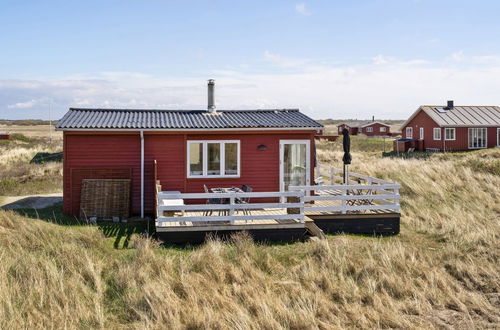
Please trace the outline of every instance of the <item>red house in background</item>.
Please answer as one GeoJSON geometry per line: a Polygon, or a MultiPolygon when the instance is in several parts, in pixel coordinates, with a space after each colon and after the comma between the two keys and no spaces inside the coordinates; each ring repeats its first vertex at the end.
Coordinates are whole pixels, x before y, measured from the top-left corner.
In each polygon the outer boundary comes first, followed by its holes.
{"type": "Polygon", "coordinates": [[[164,190],[186,193],[203,193],[205,185],[209,187],[227,187],[249,185],[256,192],[286,191],[289,185],[310,185],[314,180],[314,136],[322,130],[323,126],[295,109],[220,111],[215,109],[209,83],[209,110],[174,110],[84,109],[71,108],[58,123],[56,129],[64,131],[64,212],[78,217],[80,206],[80,194],[83,178],[98,179],[123,178],[131,180],[131,209],[134,214],[154,213],[155,173],[164,190]]]}
{"type": "Polygon", "coordinates": [[[358,131],[358,133],[363,134],[367,136],[391,136],[390,125],[381,122],[375,121],[359,126],[358,131]]]}
{"type": "Polygon", "coordinates": [[[455,106],[453,101],[448,101],[447,106],[420,106],[402,126],[402,132],[403,138],[412,140],[417,150],[450,151],[458,151],[496,147],[500,147],[500,107],[496,106],[455,106]]]}
{"type": "Polygon", "coordinates": [[[363,134],[367,136],[391,136],[390,125],[377,121],[372,120],[372,121],[351,122],[343,123],[337,126],[338,130],[338,134],[341,135],[344,128],[346,128],[349,130],[349,134],[352,135],[363,134]]]}

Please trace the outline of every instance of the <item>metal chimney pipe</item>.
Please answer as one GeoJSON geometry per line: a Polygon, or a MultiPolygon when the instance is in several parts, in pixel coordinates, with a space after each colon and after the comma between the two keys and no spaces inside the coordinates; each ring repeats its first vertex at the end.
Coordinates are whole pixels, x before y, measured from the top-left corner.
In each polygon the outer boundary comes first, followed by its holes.
{"type": "Polygon", "coordinates": [[[372,116],[372,122],[375,122],[375,119],[374,118],[376,117],[372,116]]]}
{"type": "Polygon", "coordinates": [[[452,100],[448,100],[447,103],[447,108],[449,109],[453,109],[454,107],[454,101],[452,100]]]}
{"type": "Polygon", "coordinates": [[[215,84],[215,80],[213,79],[209,79],[208,82],[208,106],[207,108],[210,113],[214,113],[216,110],[214,92],[215,84]]]}

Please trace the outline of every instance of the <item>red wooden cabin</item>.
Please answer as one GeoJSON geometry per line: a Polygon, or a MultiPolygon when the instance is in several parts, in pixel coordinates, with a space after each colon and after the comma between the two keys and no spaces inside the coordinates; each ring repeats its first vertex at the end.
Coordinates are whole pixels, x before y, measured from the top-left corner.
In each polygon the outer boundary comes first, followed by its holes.
{"type": "Polygon", "coordinates": [[[354,135],[363,134],[367,136],[391,136],[390,125],[372,119],[372,121],[367,121],[349,122],[343,123],[337,126],[338,130],[338,134],[341,135],[344,128],[348,129],[350,135],[354,135]]]}
{"type": "Polygon", "coordinates": [[[366,124],[359,126],[358,131],[358,133],[363,134],[367,136],[391,136],[390,125],[381,122],[375,121],[374,122],[370,122],[366,124]]]}
{"type": "Polygon", "coordinates": [[[427,150],[436,151],[460,151],[496,147],[500,147],[500,107],[496,106],[455,106],[453,101],[448,101],[447,106],[422,106],[418,108],[402,126],[402,137],[418,141],[415,145],[417,150],[423,151],[427,150]]]}
{"type": "Polygon", "coordinates": [[[9,140],[10,138],[10,134],[5,132],[0,132],[0,140],[9,140]]]}
{"type": "Polygon", "coordinates": [[[131,207],[134,214],[153,213],[155,205],[155,193],[154,162],[157,161],[157,178],[161,183],[163,190],[187,193],[202,193],[205,185],[209,187],[226,187],[248,185],[256,192],[285,191],[289,184],[310,185],[314,180],[314,138],[323,126],[295,109],[267,110],[216,111],[214,105],[209,103],[209,110],[177,110],[81,109],[71,108],[58,123],[56,129],[64,131],[64,212],[78,217],[80,206],[80,193],[83,179],[101,179],[120,178],[131,179],[131,207]]]}

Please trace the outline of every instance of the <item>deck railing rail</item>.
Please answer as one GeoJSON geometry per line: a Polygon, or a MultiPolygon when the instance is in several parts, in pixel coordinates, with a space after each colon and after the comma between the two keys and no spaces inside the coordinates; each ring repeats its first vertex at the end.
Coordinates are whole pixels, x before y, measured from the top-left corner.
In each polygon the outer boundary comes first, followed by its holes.
{"type": "Polygon", "coordinates": [[[290,191],[303,191],[305,194],[304,201],[308,204],[306,208],[307,212],[340,212],[343,214],[355,212],[361,212],[383,210],[389,210],[396,213],[400,213],[400,196],[399,191],[401,187],[399,184],[353,172],[349,172],[349,176],[347,184],[343,184],[343,171],[330,166],[319,164],[317,168],[317,178],[321,177],[328,185],[319,184],[315,185],[292,186],[288,187],[290,191]],[[315,203],[315,201],[321,201],[330,202],[328,206],[323,205],[326,203],[315,203]]]}
{"type": "Polygon", "coordinates": [[[195,222],[218,221],[228,221],[233,225],[235,221],[242,220],[260,221],[269,220],[294,220],[304,224],[304,191],[298,189],[297,191],[281,192],[255,192],[201,193],[181,193],[157,192],[157,222],[167,222],[188,221],[195,222]],[[190,203],[182,205],[164,205],[163,200],[195,200],[193,204],[190,203]],[[210,199],[224,200],[228,203],[218,204],[209,204],[205,202],[210,199]],[[178,211],[187,213],[181,217],[171,214],[165,217],[164,210],[172,213],[178,211]],[[278,200],[276,202],[252,202],[256,199],[278,200]],[[287,214],[277,214],[271,210],[281,210],[286,209],[287,214]],[[248,199],[249,197],[251,202],[247,203],[238,203],[238,199],[248,199]],[[243,211],[250,211],[252,210],[259,210],[259,214],[253,215],[243,211]],[[202,212],[204,215],[191,215],[187,212],[202,212]],[[281,200],[287,200],[290,202],[284,202],[281,200]]]}

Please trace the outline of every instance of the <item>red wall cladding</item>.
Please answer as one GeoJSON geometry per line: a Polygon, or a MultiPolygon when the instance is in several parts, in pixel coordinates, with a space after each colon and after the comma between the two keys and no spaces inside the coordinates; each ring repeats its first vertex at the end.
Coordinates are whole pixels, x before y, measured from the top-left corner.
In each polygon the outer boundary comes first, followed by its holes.
{"type": "MultiPolygon", "coordinates": [[[[408,124],[408,125],[402,128],[402,137],[406,139],[406,127],[413,127],[413,139],[420,139],[420,128],[424,128],[424,150],[430,148],[451,151],[463,151],[470,150],[468,144],[468,127],[455,127],[455,140],[444,140],[444,128],[441,128],[441,140],[434,140],[433,133],[433,129],[439,127],[432,118],[423,111],[420,111],[408,124]]],[[[495,147],[497,142],[496,139],[496,127],[487,127],[487,148],[495,147]]]]}
{"type": "MultiPolygon", "coordinates": [[[[203,184],[209,187],[227,187],[248,184],[256,191],[279,191],[279,140],[309,140],[311,144],[311,183],[314,179],[314,132],[260,132],[250,131],[229,134],[212,133],[208,132],[187,134],[181,133],[171,134],[146,132],[144,137],[145,153],[145,208],[147,213],[152,213],[154,209],[154,160],[157,160],[157,174],[164,191],[203,192],[203,184]],[[240,140],[240,178],[187,178],[187,160],[186,153],[188,140],[240,140]],[[262,144],[266,146],[267,150],[257,150],[257,146],[262,144]]],[[[94,170],[98,168],[129,169],[132,182],[132,213],[140,213],[140,137],[138,132],[126,134],[108,133],[92,133],[83,134],[65,132],[64,179],[64,210],[68,213],[79,212],[74,209],[79,201],[79,197],[76,193],[78,183],[87,173],[72,178],[71,169],[80,168],[90,168],[94,170]],[[78,202],[74,201],[78,197],[78,202]]],[[[117,175],[126,175],[122,172],[113,172],[117,175]]]]}

